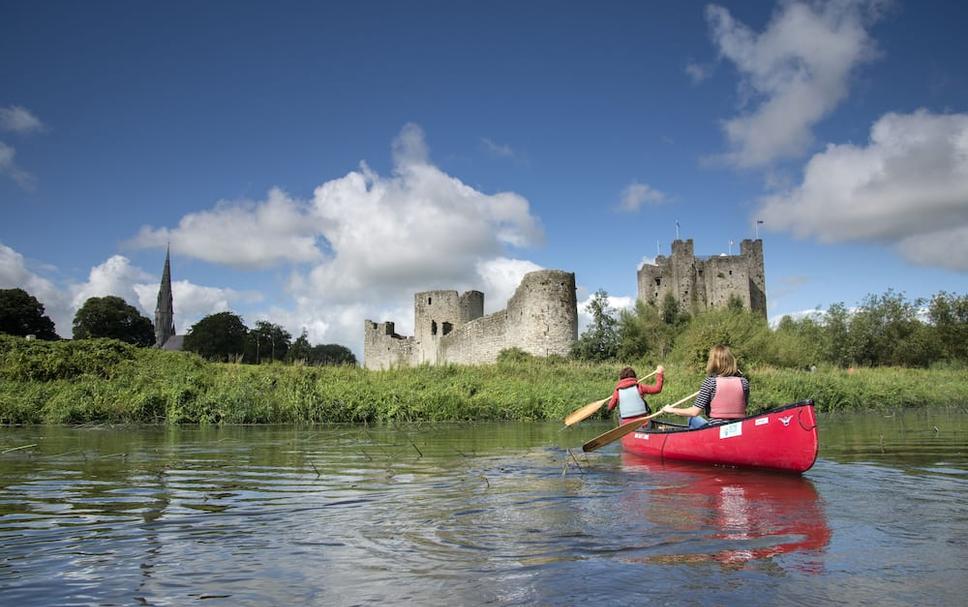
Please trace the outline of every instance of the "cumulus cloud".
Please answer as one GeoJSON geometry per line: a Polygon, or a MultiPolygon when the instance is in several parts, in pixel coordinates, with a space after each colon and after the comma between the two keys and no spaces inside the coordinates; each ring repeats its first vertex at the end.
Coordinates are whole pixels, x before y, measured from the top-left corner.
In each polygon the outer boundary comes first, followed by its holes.
{"type": "Polygon", "coordinates": [[[813,156],[806,166],[802,183],[789,191],[765,197],[757,214],[772,229],[788,230],[801,237],[815,237],[824,242],[867,241],[895,245],[902,255],[914,263],[968,272],[968,114],[936,114],[920,110],[911,114],[887,113],[873,125],[868,144],[860,146],[851,144],[829,145],[826,150],[813,156]]]}
{"type": "Polygon", "coordinates": [[[505,308],[507,300],[512,296],[526,273],[543,269],[542,267],[530,261],[500,257],[499,258],[478,262],[476,270],[481,282],[482,289],[485,294],[485,312],[490,313],[505,308]]]}
{"type": "Polygon", "coordinates": [[[728,9],[715,5],[707,6],[706,17],[720,55],[733,63],[741,76],[740,91],[753,108],[724,122],[723,128],[732,148],[722,159],[738,167],[764,166],[782,157],[794,157],[804,153],[812,142],[812,127],[835,108],[847,96],[850,77],[857,67],[876,56],[876,48],[866,28],[877,18],[882,2],[875,0],[832,0],[811,3],[799,2],[783,2],[764,30],[758,33],[734,19],[728,9]]]}
{"type": "Polygon", "coordinates": [[[634,182],[622,190],[619,209],[626,212],[635,212],[639,210],[643,204],[658,204],[663,202],[667,199],[666,195],[662,192],[653,188],[647,184],[634,182]]]}
{"type": "Polygon", "coordinates": [[[305,205],[293,199],[280,189],[272,189],[265,201],[220,202],[211,210],[188,214],[181,219],[175,229],[145,227],[127,244],[141,248],[153,247],[162,248],[170,244],[181,253],[207,261],[244,269],[261,269],[283,262],[311,262],[321,260],[324,255],[318,246],[315,223],[305,205]]]}
{"type": "Polygon", "coordinates": [[[286,288],[294,303],[291,308],[274,307],[259,316],[282,325],[297,336],[305,326],[312,340],[344,343],[359,352],[363,319],[394,320],[401,331],[411,330],[413,292],[432,289],[483,290],[489,311],[502,308],[523,274],[539,266],[510,256],[514,249],[539,245],[544,233],[526,198],[512,192],[484,193],[444,172],[433,163],[422,128],[407,123],[390,145],[394,164],[389,175],[379,175],[364,162],[355,170],[317,186],[309,200],[298,200],[276,189],[262,202],[220,203],[212,209],[185,215],[174,229],[145,227],[130,243],[139,247],[162,247],[169,242],[180,254],[244,269],[259,269],[281,264],[290,270],[286,288]]]}
{"type": "MultiPolygon", "coordinates": [[[[73,319],[78,309],[91,297],[117,296],[123,299],[153,321],[160,281],[160,277],[151,274],[132,264],[128,258],[117,254],[91,269],[85,282],[57,284],[31,270],[20,253],[0,243],[0,288],[21,288],[36,297],[45,307],[45,311],[55,323],[58,334],[63,337],[71,337],[73,319]]],[[[205,315],[230,309],[233,303],[259,301],[260,295],[253,293],[198,285],[185,281],[174,281],[172,285],[177,330],[181,334],[205,315]]]]}
{"type": "Polygon", "coordinates": [[[70,336],[70,323],[73,315],[70,310],[70,299],[50,280],[41,276],[28,268],[25,257],[13,249],[0,243],[0,289],[9,289],[20,288],[34,296],[39,302],[45,306],[45,313],[54,321],[59,335],[64,336],[70,336]]]}
{"type": "Polygon", "coordinates": [[[42,122],[27,109],[20,106],[12,106],[5,108],[0,108],[0,130],[18,133],[27,133],[41,131],[45,128],[42,122]]]}

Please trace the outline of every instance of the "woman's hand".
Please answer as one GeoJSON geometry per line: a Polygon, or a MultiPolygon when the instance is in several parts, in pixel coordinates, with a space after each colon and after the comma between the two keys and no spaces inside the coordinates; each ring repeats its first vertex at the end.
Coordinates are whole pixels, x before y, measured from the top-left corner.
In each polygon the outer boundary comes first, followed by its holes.
{"type": "Polygon", "coordinates": [[[663,374],[664,372],[664,368],[662,365],[658,365],[660,366],[657,366],[656,370],[658,374],[663,374]]]}
{"type": "Polygon", "coordinates": [[[661,412],[666,413],[671,413],[676,409],[670,405],[666,405],[662,407],[661,412]]]}

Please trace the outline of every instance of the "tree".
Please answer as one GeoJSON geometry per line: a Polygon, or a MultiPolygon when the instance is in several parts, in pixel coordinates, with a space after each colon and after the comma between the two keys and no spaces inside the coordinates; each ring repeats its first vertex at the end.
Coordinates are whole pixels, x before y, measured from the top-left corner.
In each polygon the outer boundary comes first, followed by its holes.
{"type": "Polygon", "coordinates": [[[291,335],[280,326],[267,321],[258,321],[255,327],[249,332],[246,342],[244,362],[258,364],[264,362],[285,360],[291,343],[291,335]]]}
{"type": "Polygon", "coordinates": [[[674,312],[668,317],[654,306],[636,300],[634,310],[622,310],[619,316],[617,332],[619,340],[618,355],[621,360],[629,361],[648,356],[657,360],[664,360],[671,350],[679,327],[666,323],[664,318],[677,318],[678,312],[674,312]]]}
{"type": "Polygon", "coordinates": [[[968,362],[968,295],[960,296],[942,291],[933,296],[928,307],[928,317],[940,343],[946,359],[953,361],[968,362]]]}
{"type": "Polygon", "coordinates": [[[356,365],[357,361],[353,352],[344,346],[336,344],[323,344],[312,347],[308,362],[309,364],[318,365],[356,365]]]}
{"type": "Polygon", "coordinates": [[[17,288],[13,289],[0,289],[0,332],[18,336],[35,335],[38,339],[53,340],[61,339],[56,333],[53,321],[46,315],[44,306],[34,297],[22,289],[17,288]]]}
{"type": "Polygon", "coordinates": [[[299,361],[308,362],[312,347],[308,340],[308,333],[304,328],[301,335],[293,342],[288,351],[287,356],[288,361],[291,362],[299,361]]]}
{"type": "Polygon", "coordinates": [[[152,346],[155,340],[153,323],[121,298],[116,296],[106,296],[104,297],[93,297],[86,300],[75,316],[73,322],[73,339],[112,338],[139,346],[152,346]]]}
{"type": "Polygon", "coordinates": [[[210,315],[205,317],[193,325],[185,337],[183,345],[184,350],[194,352],[207,359],[228,361],[243,355],[245,348],[248,329],[239,316],[231,312],[226,311],[210,315]]]}
{"type": "Polygon", "coordinates": [[[592,317],[592,322],[581,335],[573,347],[572,354],[576,358],[593,361],[603,361],[615,358],[618,352],[619,338],[616,330],[617,322],[613,312],[608,303],[608,296],[605,290],[601,289],[596,292],[588,305],[588,310],[592,317]]]}

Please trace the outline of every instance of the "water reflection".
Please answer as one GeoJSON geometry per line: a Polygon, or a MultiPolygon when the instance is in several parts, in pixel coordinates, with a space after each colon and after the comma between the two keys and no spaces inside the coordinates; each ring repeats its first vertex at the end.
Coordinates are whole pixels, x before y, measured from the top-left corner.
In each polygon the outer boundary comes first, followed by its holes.
{"type": "Polygon", "coordinates": [[[767,559],[787,553],[802,552],[808,557],[795,562],[794,566],[805,572],[821,573],[823,561],[819,557],[828,545],[831,535],[821,499],[811,481],[802,476],[667,462],[658,462],[623,452],[621,461],[624,469],[631,472],[646,473],[659,478],[664,485],[650,490],[647,497],[640,492],[630,492],[628,499],[640,499],[641,513],[659,527],[676,533],[685,539],[670,552],[646,558],[651,563],[689,563],[716,562],[724,567],[739,568],[751,561],[767,559]]]}

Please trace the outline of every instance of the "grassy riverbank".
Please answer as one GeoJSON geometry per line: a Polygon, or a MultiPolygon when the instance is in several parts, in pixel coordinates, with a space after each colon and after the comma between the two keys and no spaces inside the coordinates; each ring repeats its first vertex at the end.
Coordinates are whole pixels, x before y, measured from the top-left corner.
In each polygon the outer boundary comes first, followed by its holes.
{"type": "MultiPolygon", "coordinates": [[[[310,423],[560,419],[579,406],[610,394],[619,365],[536,359],[474,367],[442,366],[376,372],[354,367],[317,367],[274,365],[255,366],[207,362],[193,355],[136,348],[111,340],[43,342],[0,336],[0,423],[310,423]]],[[[781,369],[748,369],[752,384],[751,403],[756,409],[813,397],[821,410],[912,407],[926,405],[965,405],[968,401],[968,375],[962,370],[860,369],[852,373],[830,368],[812,373],[781,369]]],[[[699,369],[666,364],[666,389],[651,400],[654,406],[672,402],[696,390],[702,377],[699,369]]]]}

